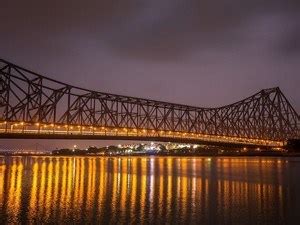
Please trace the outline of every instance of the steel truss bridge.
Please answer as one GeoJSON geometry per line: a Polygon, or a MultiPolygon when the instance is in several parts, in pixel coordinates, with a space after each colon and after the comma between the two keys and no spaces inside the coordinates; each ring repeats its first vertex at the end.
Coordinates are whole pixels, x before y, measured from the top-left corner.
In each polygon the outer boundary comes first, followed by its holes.
{"type": "Polygon", "coordinates": [[[243,100],[226,106],[215,108],[203,108],[152,100],[105,93],[80,88],[51,79],[4,60],[0,60],[0,138],[20,138],[95,139],[144,140],[148,140],[211,144],[231,144],[243,146],[271,146],[276,147],[284,145],[286,140],[300,138],[300,117],[279,88],[265,89],[243,100]]]}

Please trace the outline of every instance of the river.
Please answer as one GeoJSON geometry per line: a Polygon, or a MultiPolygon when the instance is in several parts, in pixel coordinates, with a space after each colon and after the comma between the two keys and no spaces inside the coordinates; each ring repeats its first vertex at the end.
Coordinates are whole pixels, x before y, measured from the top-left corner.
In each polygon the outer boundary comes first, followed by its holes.
{"type": "Polygon", "coordinates": [[[246,157],[99,157],[57,157],[36,156],[32,157],[0,157],[0,224],[36,223],[61,224],[89,224],[93,223],[100,224],[247,224],[300,224],[300,158],[246,157]]]}

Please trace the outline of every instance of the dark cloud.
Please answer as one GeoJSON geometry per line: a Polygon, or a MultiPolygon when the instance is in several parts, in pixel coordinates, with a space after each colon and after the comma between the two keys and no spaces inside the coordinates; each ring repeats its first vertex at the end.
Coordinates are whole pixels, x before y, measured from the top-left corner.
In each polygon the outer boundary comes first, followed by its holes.
{"type": "Polygon", "coordinates": [[[290,17],[287,23],[287,28],[283,35],[279,38],[278,45],[278,51],[283,54],[286,54],[286,56],[291,57],[300,57],[300,13],[296,15],[298,16],[290,17]]]}
{"type": "MultiPolygon", "coordinates": [[[[89,36],[103,43],[118,54],[123,54],[132,57],[159,60],[177,58],[183,54],[192,51],[197,47],[213,47],[217,45],[229,45],[233,42],[237,43],[241,41],[238,34],[232,31],[242,28],[247,21],[266,13],[284,14],[292,20],[297,21],[299,12],[299,4],[297,0],[282,1],[278,0],[267,0],[263,1],[255,0],[250,1],[228,0],[224,1],[212,0],[154,0],[150,1],[144,0],[114,0],[88,1],[84,4],[80,1],[46,1],[30,0],[28,1],[7,1],[2,3],[1,16],[3,21],[7,20],[10,22],[1,24],[11,32],[29,38],[35,37],[41,39],[48,35],[58,35],[62,32],[66,33],[71,32],[75,35],[82,35],[89,36]]],[[[293,47],[294,37],[286,39],[287,43],[282,44],[288,49],[293,47]]],[[[299,30],[299,21],[289,32],[293,35],[294,30],[299,30]]]]}
{"type": "MultiPolygon", "coordinates": [[[[155,1],[138,1],[144,3],[132,9],[127,17],[118,17],[118,14],[114,14],[116,18],[109,28],[104,33],[103,37],[108,45],[119,53],[123,53],[132,56],[161,60],[180,56],[184,53],[195,50],[195,47],[207,48],[241,42],[238,30],[243,28],[245,24],[257,17],[266,14],[282,14],[290,20],[297,21],[296,13],[292,11],[300,12],[297,8],[297,1],[291,1],[284,3],[281,1],[247,1],[229,0],[220,2],[215,0],[209,1],[187,0],[169,0],[161,1],[157,0],[155,1]]],[[[292,31],[298,28],[300,22],[296,22],[295,26],[290,28],[292,31]]],[[[284,27],[279,27],[282,31],[284,31],[284,27]]]]}

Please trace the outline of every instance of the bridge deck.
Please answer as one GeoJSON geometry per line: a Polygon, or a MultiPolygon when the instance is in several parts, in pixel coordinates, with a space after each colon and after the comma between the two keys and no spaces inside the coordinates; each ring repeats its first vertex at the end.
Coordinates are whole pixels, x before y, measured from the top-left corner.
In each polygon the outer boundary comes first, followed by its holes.
{"type": "Polygon", "coordinates": [[[37,124],[11,123],[4,122],[0,124],[0,139],[70,139],[93,140],[131,140],[154,141],[165,142],[192,143],[211,145],[245,147],[282,147],[285,142],[278,141],[255,139],[212,135],[182,132],[160,131],[142,129],[140,130],[136,129],[118,128],[120,129],[100,127],[69,126],[65,126],[50,124],[37,124]]]}

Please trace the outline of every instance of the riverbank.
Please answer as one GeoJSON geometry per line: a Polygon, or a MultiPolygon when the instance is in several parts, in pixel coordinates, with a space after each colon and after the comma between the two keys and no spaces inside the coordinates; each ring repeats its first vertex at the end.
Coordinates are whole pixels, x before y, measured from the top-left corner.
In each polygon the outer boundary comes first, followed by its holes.
{"type": "Polygon", "coordinates": [[[251,153],[245,154],[247,153],[235,154],[143,154],[138,154],[100,154],[102,155],[92,154],[80,155],[74,154],[70,155],[70,154],[21,154],[0,154],[0,156],[16,156],[20,157],[27,156],[33,156],[38,157],[36,156],[46,157],[51,156],[60,157],[140,157],[144,156],[155,157],[300,157],[300,153],[251,153]]]}

